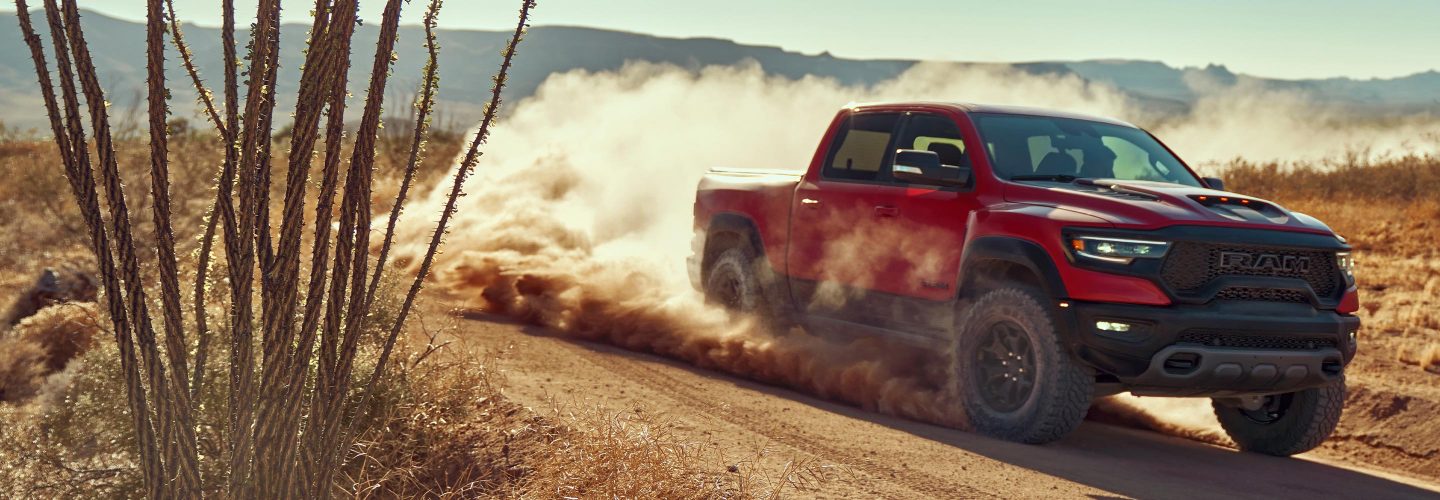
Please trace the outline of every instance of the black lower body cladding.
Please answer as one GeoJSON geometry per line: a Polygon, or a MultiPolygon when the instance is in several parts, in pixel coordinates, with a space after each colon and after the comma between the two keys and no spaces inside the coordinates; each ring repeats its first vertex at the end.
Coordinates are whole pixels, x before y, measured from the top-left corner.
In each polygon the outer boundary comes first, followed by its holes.
{"type": "Polygon", "coordinates": [[[1354,333],[1359,329],[1359,318],[1302,304],[1220,301],[1204,305],[1146,306],[1121,304],[1069,302],[1070,307],[1060,309],[1068,324],[1068,341],[1081,360],[1138,392],[1174,396],[1216,396],[1293,391],[1323,385],[1342,375],[1344,366],[1353,358],[1356,347],[1354,333]]]}

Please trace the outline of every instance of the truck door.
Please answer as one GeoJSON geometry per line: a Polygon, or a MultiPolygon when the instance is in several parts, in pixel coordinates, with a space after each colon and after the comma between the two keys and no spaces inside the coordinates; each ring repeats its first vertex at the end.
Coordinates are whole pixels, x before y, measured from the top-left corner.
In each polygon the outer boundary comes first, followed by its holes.
{"type": "Polygon", "coordinates": [[[849,116],[834,133],[820,168],[811,170],[800,182],[793,200],[788,257],[788,268],[794,302],[802,312],[852,321],[872,323],[878,313],[870,296],[892,283],[884,275],[892,245],[885,241],[884,229],[894,214],[887,202],[890,196],[882,191],[895,188],[886,181],[902,113],[862,113],[849,116]]]}
{"type": "Polygon", "coordinates": [[[944,163],[970,166],[963,138],[951,117],[923,114],[878,113],[853,115],[836,132],[821,168],[802,179],[793,202],[789,262],[791,287],[795,302],[804,312],[882,327],[927,330],[949,322],[948,307],[955,288],[966,219],[975,202],[966,189],[914,186],[891,178],[890,169],[896,149],[934,150],[944,163]]]}
{"type": "Polygon", "coordinates": [[[973,193],[974,177],[971,153],[954,118],[946,115],[918,112],[908,113],[893,148],[936,152],[942,164],[971,169],[971,182],[967,187],[944,187],[911,184],[889,176],[889,164],[885,177],[893,188],[885,190],[880,205],[894,207],[894,214],[885,222],[892,227],[888,231],[898,236],[889,243],[890,259],[886,266],[884,288],[895,294],[890,302],[885,305],[889,327],[912,331],[946,330],[952,321],[953,305],[969,215],[980,206],[973,193]]]}

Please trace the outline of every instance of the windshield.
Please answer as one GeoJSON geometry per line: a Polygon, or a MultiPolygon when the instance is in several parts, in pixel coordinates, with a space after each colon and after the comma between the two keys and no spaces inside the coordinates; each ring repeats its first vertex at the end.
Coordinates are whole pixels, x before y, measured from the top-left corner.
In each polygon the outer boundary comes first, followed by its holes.
{"type": "Polygon", "coordinates": [[[1078,119],[1002,114],[977,113],[973,116],[997,176],[1005,180],[1072,181],[1078,178],[1103,178],[1167,182],[1198,187],[1202,185],[1182,164],[1148,133],[1136,128],[1078,119]]]}

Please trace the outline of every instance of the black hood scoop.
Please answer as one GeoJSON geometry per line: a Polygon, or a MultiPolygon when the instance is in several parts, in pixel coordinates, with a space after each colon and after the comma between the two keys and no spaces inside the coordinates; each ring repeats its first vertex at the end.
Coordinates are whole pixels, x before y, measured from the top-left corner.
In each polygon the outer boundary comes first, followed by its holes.
{"type": "Polygon", "coordinates": [[[1272,204],[1263,201],[1234,196],[1192,195],[1191,198],[1214,213],[1231,220],[1248,222],[1284,224],[1291,218],[1287,212],[1272,204]]]}

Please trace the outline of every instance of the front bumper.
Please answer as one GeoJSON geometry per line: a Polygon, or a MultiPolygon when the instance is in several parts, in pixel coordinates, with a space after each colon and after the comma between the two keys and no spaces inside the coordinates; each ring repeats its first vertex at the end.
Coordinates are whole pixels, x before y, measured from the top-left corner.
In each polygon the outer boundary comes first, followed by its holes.
{"type": "Polygon", "coordinates": [[[1145,306],[1122,304],[1071,302],[1064,319],[1069,327],[1069,343],[1078,357],[1104,374],[1111,375],[1133,392],[1172,395],[1232,395],[1286,392],[1324,385],[1341,376],[1356,350],[1354,333],[1359,329],[1359,318],[1301,304],[1270,302],[1218,302],[1202,305],[1145,306]],[[1124,332],[1099,330],[1097,322],[1122,323],[1130,327],[1124,332]]]}

